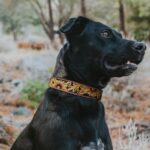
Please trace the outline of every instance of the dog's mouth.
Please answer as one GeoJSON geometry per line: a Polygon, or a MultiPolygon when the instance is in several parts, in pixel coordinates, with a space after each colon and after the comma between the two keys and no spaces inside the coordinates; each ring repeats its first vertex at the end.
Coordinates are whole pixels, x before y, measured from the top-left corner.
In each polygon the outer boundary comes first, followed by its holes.
{"type": "Polygon", "coordinates": [[[118,59],[105,59],[104,62],[104,67],[107,72],[110,73],[114,74],[114,76],[124,76],[129,75],[135,71],[138,67],[138,64],[142,61],[143,57],[144,56],[134,59],[130,60],[132,59],[122,59],[119,61],[115,61],[118,59]]]}
{"type": "Polygon", "coordinates": [[[128,60],[125,62],[118,63],[109,61],[110,60],[106,61],[108,60],[104,61],[105,68],[108,70],[114,70],[122,68],[123,69],[128,68],[137,69],[137,63],[132,61],[128,60]]]}

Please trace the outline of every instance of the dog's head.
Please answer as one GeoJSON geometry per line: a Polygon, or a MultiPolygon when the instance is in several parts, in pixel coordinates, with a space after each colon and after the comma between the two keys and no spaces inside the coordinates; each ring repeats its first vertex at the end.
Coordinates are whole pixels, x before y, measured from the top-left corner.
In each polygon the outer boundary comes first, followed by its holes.
{"type": "Polygon", "coordinates": [[[77,18],[71,18],[65,25],[61,27],[60,31],[65,34],[70,47],[67,52],[67,56],[64,61],[68,71],[73,74],[78,74],[79,78],[84,78],[83,76],[89,80],[94,77],[95,81],[100,77],[109,79],[112,77],[119,77],[129,75],[137,69],[137,65],[141,62],[145,53],[146,47],[144,43],[135,41],[128,40],[123,38],[121,34],[113,29],[99,22],[96,22],[84,17],[79,17],[77,18]]]}

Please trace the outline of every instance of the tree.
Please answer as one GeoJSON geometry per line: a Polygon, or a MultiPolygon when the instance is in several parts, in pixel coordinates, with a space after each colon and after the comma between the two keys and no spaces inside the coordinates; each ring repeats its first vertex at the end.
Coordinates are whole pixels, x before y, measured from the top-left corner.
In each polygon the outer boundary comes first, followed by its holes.
{"type": "Polygon", "coordinates": [[[97,21],[99,21],[109,25],[113,27],[118,28],[119,24],[118,23],[118,10],[117,12],[118,6],[118,0],[114,0],[112,1],[108,0],[102,1],[104,0],[99,0],[95,1],[91,0],[86,0],[86,16],[97,21]]]}
{"type": "Polygon", "coordinates": [[[24,7],[23,9],[22,7],[18,2],[17,4],[15,0],[14,3],[9,2],[11,1],[5,0],[7,1],[0,1],[0,21],[1,21],[3,25],[4,31],[13,35],[14,40],[17,40],[19,32],[20,33],[21,33],[21,29],[24,24],[25,26],[26,19],[24,17],[25,14],[20,13],[20,9],[21,10],[23,11],[24,7]],[[23,18],[25,19],[22,19],[23,18]]]}
{"type": "Polygon", "coordinates": [[[86,16],[86,7],[85,0],[80,0],[80,12],[81,16],[86,16]]]}
{"type": "Polygon", "coordinates": [[[49,35],[51,40],[55,39],[54,38],[54,25],[53,14],[52,7],[51,0],[47,0],[49,13],[49,23],[48,21],[50,32],[49,31],[50,35],[49,35]]]}
{"type": "Polygon", "coordinates": [[[51,41],[52,41],[54,40],[54,36],[55,34],[59,34],[61,41],[62,42],[63,42],[63,38],[61,34],[58,32],[57,31],[55,27],[60,27],[64,21],[68,19],[71,15],[72,14],[75,1],[65,0],[52,0],[54,1],[49,0],[45,1],[39,0],[28,0],[28,1],[31,5],[37,15],[38,16],[42,26],[45,32],[51,41]],[[55,17],[53,17],[53,11],[55,11],[55,17]]]}
{"type": "Polygon", "coordinates": [[[51,0],[46,0],[48,1],[44,2],[37,0],[29,0],[28,2],[30,3],[37,16],[38,16],[42,26],[45,32],[51,41],[55,40],[54,39],[54,24],[53,15],[52,4],[51,0]]]}
{"type": "MultiPolygon", "coordinates": [[[[65,0],[55,0],[54,3],[55,1],[54,5],[55,4],[57,11],[58,9],[57,13],[54,14],[58,17],[55,17],[55,20],[57,21],[55,21],[59,29],[65,21],[69,18],[70,18],[74,10],[75,1],[65,0]]],[[[64,40],[64,38],[63,33],[62,35],[59,31],[59,35],[61,42],[62,44],[64,40]]]]}
{"type": "Polygon", "coordinates": [[[124,0],[119,0],[119,26],[120,32],[121,30],[126,37],[127,34],[125,24],[125,17],[124,4],[124,0]]]}
{"type": "Polygon", "coordinates": [[[128,0],[127,3],[128,1],[128,6],[132,11],[128,20],[129,24],[130,22],[131,29],[134,33],[136,39],[141,40],[142,40],[146,39],[150,41],[150,15],[149,11],[150,9],[150,5],[149,0],[128,0]]]}

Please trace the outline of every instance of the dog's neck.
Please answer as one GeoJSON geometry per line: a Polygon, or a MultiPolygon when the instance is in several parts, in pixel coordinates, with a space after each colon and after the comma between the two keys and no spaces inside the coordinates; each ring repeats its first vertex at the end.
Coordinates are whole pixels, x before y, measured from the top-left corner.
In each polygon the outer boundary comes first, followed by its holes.
{"type": "Polygon", "coordinates": [[[71,67],[69,63],[67,67],[65,63],[64,62],[64,56],[66,60],[70,58],[65,57],[66,54],[69,49],[70,48],[68,44],[65,44],[63,48],[60,51],[59,55],[58,55],[56,64],[55,69],[53,75],[53,77],[57,77],[66,79],[78,82],[83,84],[92,86],[100,89],[104,88],[107,84],[109,80],[110,79],[102,75],[97,75],[97,74],[92,72],[85,67],[85,69],[80,71],[81,70],[74,70],[75,66],[71,67]]]}
{"type": "Polygon", "coordinates": [[[66,78],[67,74],[67,73],[64,63],[64,56],[67,50],[68,50],[68,46],[66,43],[64,46],[60,51],[58,57],[57,55],[57,59],[56,63],[53,75],[53,77],[66,78]]]}

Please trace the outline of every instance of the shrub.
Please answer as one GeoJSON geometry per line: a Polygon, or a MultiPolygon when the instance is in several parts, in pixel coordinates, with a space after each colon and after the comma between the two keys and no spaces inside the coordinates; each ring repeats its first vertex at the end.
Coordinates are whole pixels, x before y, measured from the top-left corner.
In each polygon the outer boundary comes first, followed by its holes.
{"type": "Polygon", "coordinates": [[[29,80],[25,82],[23,86],[23,88],[21,92],[21,100],[26,101],[30,101],[33,107],[36,107],[38,105],[42,98],[44,94],[45,90],[47,87],[47,83],[46,83],[39,81],[35,80],[31,81],[33,80],[29,80]]]}

